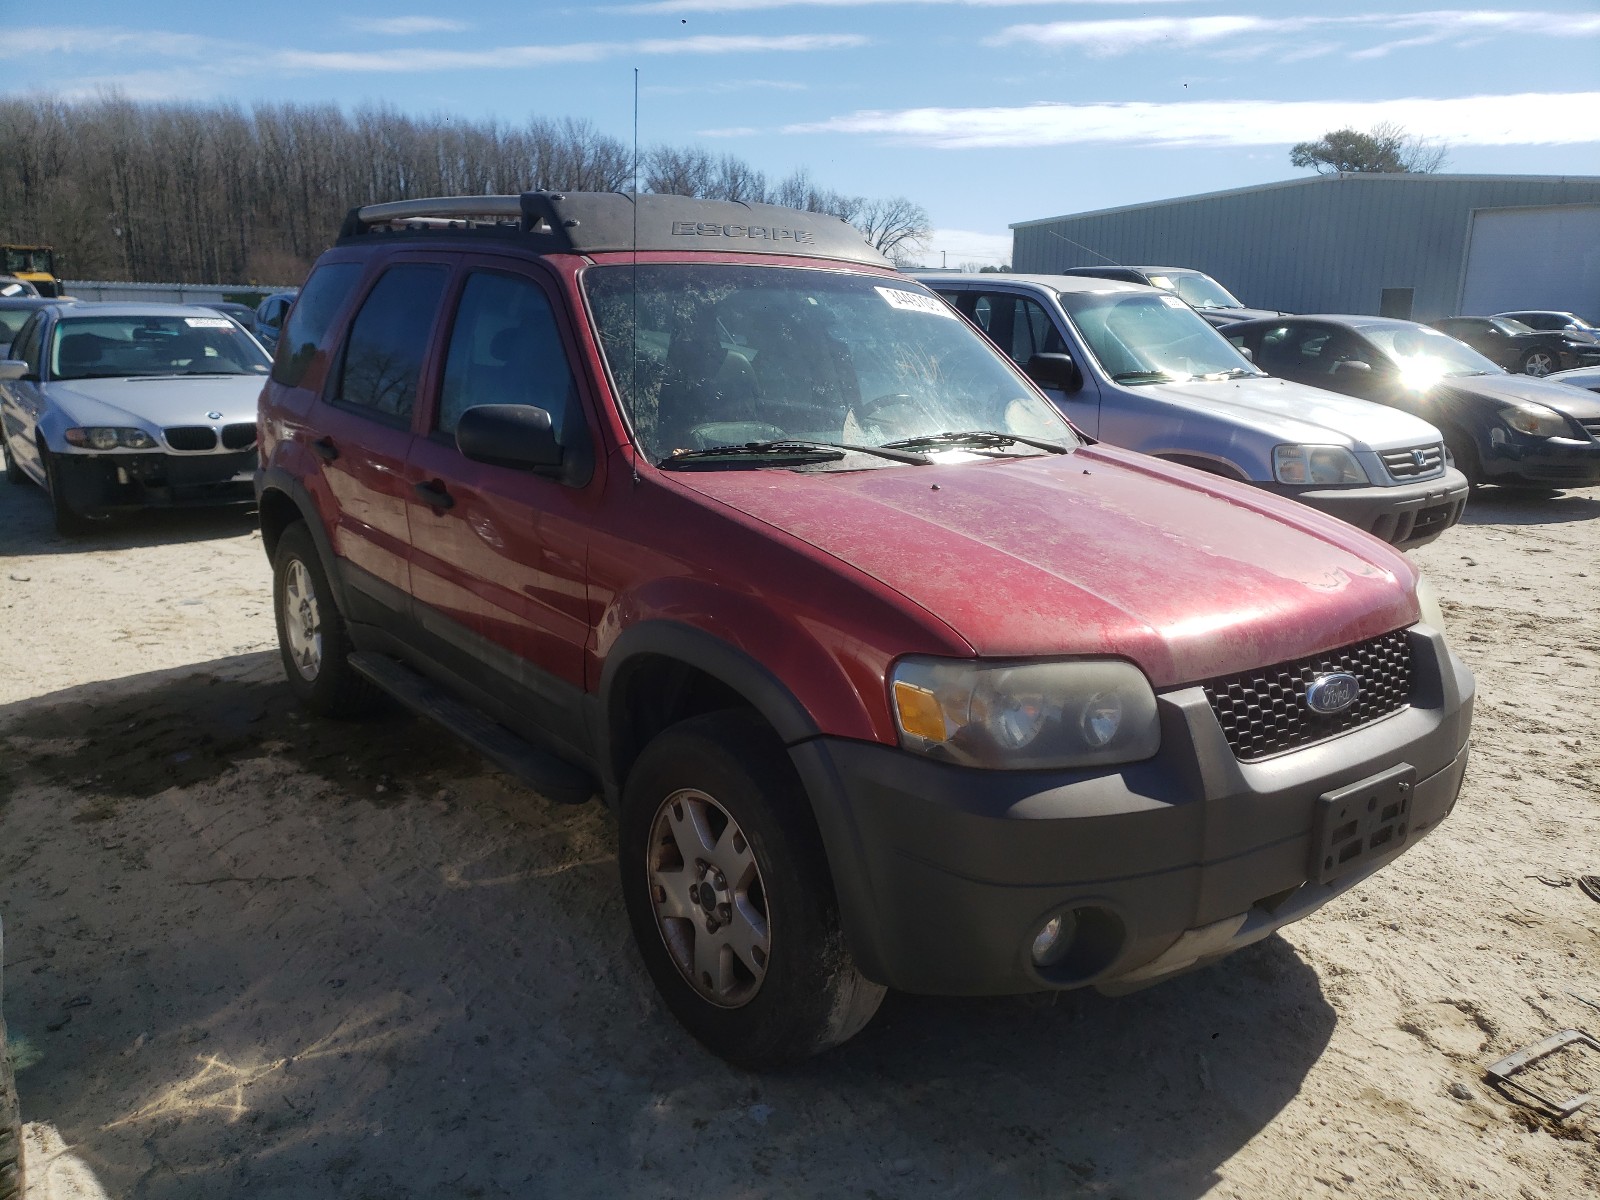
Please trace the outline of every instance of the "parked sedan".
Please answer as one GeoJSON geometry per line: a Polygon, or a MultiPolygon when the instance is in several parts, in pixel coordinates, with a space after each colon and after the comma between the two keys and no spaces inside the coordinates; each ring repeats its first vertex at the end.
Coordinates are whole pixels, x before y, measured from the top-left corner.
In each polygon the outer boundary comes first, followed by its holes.
{"type": "Polygon", "coordinates": [[[1600,344],[1577,331],[1535,329],[1510,317],[1452,317],[1431,322],[1433,327],[1465,343],[1507,370],[1542,377],[1561,370],[1600,362],[1600,344]]]}
{"type": "Polygon", "coordinates": [[[256,310],[256,325],[252,331],[269,352],[275,350],[279,335],[290,308],[298,295],[298,288],[271,294],[261,301],[256,310]]]}
{"type": "Polygon", "coordinates": [[[1516,320],[1534,329],[1544,331],[1562,331],[1578,335],[1579,339],[1592,343],[1600,343],[1600,326],[1585,318],[1569,311],[1555,310],[1522,310],[1493,314],[1497,316],[1516,320]]]}
{"type": "Polygon", "coordinates": [[[58,531],[65,535],[84,532],[91,521],[121,510],[153,506],[247,502],[252,499],[256,433],[255,406],[269,362],[261,347],[230,320],[205,307],[152,304],[55,304],[44,306],[25,324],[0,367],[0,439],[8,479],[15,484],[31,480],[49,492],[58,531]]]}
{"type": "Polygon", "coordinates": [[[1548,380],[1510,374],[1466,345],[1428,326],[1378,317],[1321,315],[1251,322],[1228,328],[1228,339],[1252,353],[1256,362],[1274,375],[1385,404],[1422,416],[1441,428],[1456,464],[1471,482],[1540,487],[1585,487],[1600,484],[1600,397],[1548,380]]]}
{"type": "Polygon", "coordinates": [[[1563,384],[1586,389],[1590,391],[1600,393],[1600,366],[1568,370],[1547,377],[1547,382],[1563,384]]]}
{"type": "Polygon", "coordinates": [[[0,357],[4,357],[16,335],[31,316],[45,306],[62,303],[58,300],[38,297],[36,293],[31,295],[0,296],[0,357]]]}
{"type": "Polygon", "coordinates": [[[1195,269],[1178,267],[1105,265],[1070,268],[1060,273],[1070,277],[1094,277],[1153,286],[1176,295],[1195,309],[1209,323],[1220,328],[1240,321],[1282,314],[1279,310],[1249,308],[1213,277],[1195,269]]]}
{"type": "Polygon", "coordinates": [[[1086,277],[929,273],[917,276],[987,333],[1080,429],[1107,442],[1238,480],[1330,513],[1403,548],[1430,542],[1460,519],[1468,496],[1468,481],[1446,464],[1440,432],[1425,421],[1333,394],[1269,379],[1180,298],[1153,287],[1086,277]]]}

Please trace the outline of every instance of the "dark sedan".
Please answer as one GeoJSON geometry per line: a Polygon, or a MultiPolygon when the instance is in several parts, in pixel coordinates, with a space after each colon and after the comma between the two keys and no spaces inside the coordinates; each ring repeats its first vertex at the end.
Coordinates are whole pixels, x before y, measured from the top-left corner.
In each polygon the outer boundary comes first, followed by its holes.
{"type": "Polygon", "coordinates": [[[1457,466],[1472,482],[1543,488],[1600,486],[1600,398],[1583,390],[1521,375],[1511,375],[1464,343],[1422,324],[1377,317],[1320,315],[1246,322],[1223,330],[1230,341],[1251,353],[1257,366],[1271,374],[1410,411],[1439,427],[1457,466]]]}
{"type": "Polygon", "coordinates": [[[1154,286],[1177,295],[1192,307],[1209,323],[1219,329],[1241,321],[1283,314],[1278,310],[1249,308],[1211,276],[1191,268],[1146,265],[1140,266],[1107,265],[1064,269],[1057,273],[1069,276],[1084,276],[1154,286]]]}
{"type": "Polygon", "coordinates": [[[1465,343],[1508,370],[1539,377],[1558,371],[1600,362],[1600,344],[1579,333],[1562,330],[1537,330],[1511,317],[1453,317],[1431,322],[1432,326],[1465,343]]]}

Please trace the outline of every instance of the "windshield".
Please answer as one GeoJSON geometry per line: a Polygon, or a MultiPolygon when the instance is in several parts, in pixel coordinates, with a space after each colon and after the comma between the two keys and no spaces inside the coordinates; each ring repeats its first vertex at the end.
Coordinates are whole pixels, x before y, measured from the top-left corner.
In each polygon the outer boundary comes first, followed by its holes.
{"type": "Polygon", "coordinates": [[[1242,303],[1212,278],[1200,272],[1181,272],[1173,271],[1147,275],[1152,284],[1165,290],[1174,292],[1182,299],[1196,308],[1243,308],[1242,303]]]}
{"type": "MultiPolygon", "coordinates": [[[[1065,421],[969,326],[933,294],[904,280],[812,269],[718,264],[653,264],[590,268],[583,280],[610,375],[645,456],[657,463],[681,452],[786,441],[869,447],[952,432],[987,430],[1071,445],[1077,442],[1065,421]]],[[[887,464],[892,459],[859,455],[842,461],[847,468],[887,464]]]]}
{"type": "Polygon", "coordinates": [[[59,379],[206,374],[250,375],[267,373],[270,363],[263,351],[224,316],[102,316],[64,319],[56,323],[48,355],[50,376],[59,379]]]}
{"type": "Polygon", "coordinates": [[[1506,318],[1495,318],[1491,320],[1491,324],[1496,327],[1504,334],[1517,336],[1536,332],[1532,327],[1518,320],[1506,318]]]}
{"type": "Polygon", "coordinates": [[[4,252],[4,274],[33,273],[53,273],[53,254],[49,249],[41,248],[7,247],[4,252]]]}
{"type": "Polygon", "coordinates": [[[1261,374],[1220,333],[1183,302],[1167,294],[1125,293],[1063,293],[1060,300],[1103,370],[1115,381],[1129,384],[1261,374]]]}
{"type": "Polygon", "coordinates": [[[1465,344],[1441,332],[1425,326],[1396,324],[1368,326],[1360,329],[1362,335],[1392,359],[1403,375],[1418,377],[1439,377],[1502,373],[1502,368],[1465,344]]]}

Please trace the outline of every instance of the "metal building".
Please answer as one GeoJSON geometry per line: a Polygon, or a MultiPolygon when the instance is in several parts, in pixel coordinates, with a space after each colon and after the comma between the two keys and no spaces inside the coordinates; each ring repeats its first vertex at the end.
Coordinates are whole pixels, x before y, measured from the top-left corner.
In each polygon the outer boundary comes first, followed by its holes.
{"type": "Polygon", "coordinates": [[[1249,306],[1299,312],[1380,314],[1422,320],[1532,308],[1566,309],[1600,322],[1600,176],[1490,176],[1358,173],[1321,176],[1014,224],[1013,271],[1039,273],[1107,263],[1193,267],[1212,275],[1249,306]]]}

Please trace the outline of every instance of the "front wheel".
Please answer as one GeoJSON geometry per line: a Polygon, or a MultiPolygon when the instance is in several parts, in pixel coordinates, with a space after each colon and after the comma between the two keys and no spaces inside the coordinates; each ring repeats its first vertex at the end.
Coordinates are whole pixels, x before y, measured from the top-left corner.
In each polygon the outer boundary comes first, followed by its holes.
{"type": "Polygon", "coordinates": [[[274,554],[274,608],[281,656],[290,689],[307,708],[321,716],[344,717],[359,716],[370,709],[376,696],[371,685],[349,665],[348,656],[352,647],[343,619],[335,604],[317,548],[305,523],[297,521],[282,532],[274,554]]]}
{"type": "Polygon", "coordinates": [[[1446,447],[1454,466],[1467,478],[1470,492],[1476,492],[1483,482],[1484,474],[1473,440],[1460,430],[1451,430],[1446,433],[1445,441],[1446,447]]]}
{"type": "Polygon", "coordinates": [[[662,732],[646,747],[626,780],[620,817],[620,861],[624,897],[640,953],[663,999],[682,1025],[713,1052],[739,1066],[755,1069],[792,1064],[839,1044],[858,1032],[876,1011],[886,990],[858,973],[846,946],[825,853],[804,790],[781,742],[754,714],[731,711],[691,718],[662,732]]]}
{"type": "Polygon", "coordinates": [[[1551,351],[1544,349],[1532,349],[1525,354],[1521,363],[1521,372],[1530,376],[1541,378],[1550,374],[1557,370],[1559,366],[1556,355],[1551,351]]]}
{"type": "Polygon", "coordinates": [[[91,519],[76,509],[65,495],[65,489],[55,457],[41,442],[39,449],[46,478],[46,488],[51,505],[54,524],[57,533],[64,537],[77,537],[89,532],[92,525],[91,519]]]}
{"type": "Polygon", "coordinates": [[[28,477],[14,458],[5,439],[2,431],[0,431],[0,458],[3,458],[4,471],[7,482],[15,485],[19,485],[29,481],[28,477]]]}

